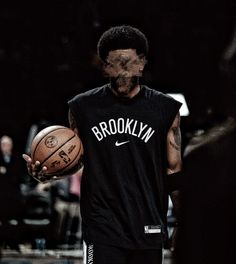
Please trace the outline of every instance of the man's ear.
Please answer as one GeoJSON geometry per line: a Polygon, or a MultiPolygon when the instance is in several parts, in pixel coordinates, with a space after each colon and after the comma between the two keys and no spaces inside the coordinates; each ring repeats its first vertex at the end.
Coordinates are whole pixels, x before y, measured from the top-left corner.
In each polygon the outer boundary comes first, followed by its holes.
{"type": "Polygon", "coordinates": [[[143,55],[139,55],[140,61],[140,69],[139,67],[140,74],[144,69],[144,68],[147,63],[146,57],[143,55]]]}
{"type": "Polygon", "coordinates": [[[141,54],[140,56],[139,54],[140,61],[141,67],[142,65],[142,71],[147,63],[147,60],[145,55],[141,54]]]}

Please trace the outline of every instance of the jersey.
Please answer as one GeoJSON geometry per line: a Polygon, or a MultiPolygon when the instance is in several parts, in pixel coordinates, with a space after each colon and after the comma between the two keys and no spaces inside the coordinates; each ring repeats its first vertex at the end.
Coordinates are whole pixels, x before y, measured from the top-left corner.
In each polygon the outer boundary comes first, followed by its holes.
{"type": "Polygon", "coordinates": [[[167,164],[166,153],[166,144],[167,133],[182,104],[169,96],[143,85],[137,95],[130,99],[118,97],[113,93],[108,84],[75,96],[68,102],[70,111],[75,119],[84,148],[84,168],[81,185],[81,210],[83,239],[88,243],[99,243],[133,249],[141,249],[162,248],[166,234],[166,217],[168,206],[168,197],[166,179],[166,168],[167,164]]]}

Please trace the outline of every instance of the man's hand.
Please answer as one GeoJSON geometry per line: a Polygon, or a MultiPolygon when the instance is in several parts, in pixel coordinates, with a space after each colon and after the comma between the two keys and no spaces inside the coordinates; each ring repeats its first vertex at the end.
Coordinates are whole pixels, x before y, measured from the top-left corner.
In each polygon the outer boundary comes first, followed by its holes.
{"type": "Polygon", "coordinates": [[[41,165],[39,161],[36,161],[34,164],[30,156],[26,154],[21,155],[26,162],[27,169],[29,174],[30,175],[35,178],[36,178],[37,180],[38,176],[43,176],[45,175],[47,171],[47,167],[45,166],[41,167],[41,165]]]}

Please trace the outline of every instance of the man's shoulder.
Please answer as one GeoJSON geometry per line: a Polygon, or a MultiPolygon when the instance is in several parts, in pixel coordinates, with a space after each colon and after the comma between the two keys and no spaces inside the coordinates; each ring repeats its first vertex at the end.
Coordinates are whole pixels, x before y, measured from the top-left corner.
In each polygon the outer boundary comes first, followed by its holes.
{"type": "Polygon", "coordinates": [[[178,109],[183,104],[181,103],[168,94],[161,91],[157,89],[153,88],[151,88],[145,85],[144,87],[143,85],[144,94],[145,92],[145,97],[151,101],[153,101],[153,103],[157,103],[162,106],[171,105],[169,106],[173,105],[177,107],[178,109]]]}
{"type": "Polygon", "coordinates": [[[165,98],[167,99],[172,98],[173,100],[173,98],[161,91],[157,89],[149,87],[150,86],[144,85],[143,84],[143,89],[144,91],[146,96],[149,97],[157,97],[161,99],[161,98],[165,98]]]}
{"type": "Polygon", "coordinates": [[[105,90],[107,86],[107,84],[105,85],[91,89],[87,91],[80,93],[76,95],[69,100],[69,102],[75,101],[79,101],[88,99],[102,96],[103,95],[105,90]]]}

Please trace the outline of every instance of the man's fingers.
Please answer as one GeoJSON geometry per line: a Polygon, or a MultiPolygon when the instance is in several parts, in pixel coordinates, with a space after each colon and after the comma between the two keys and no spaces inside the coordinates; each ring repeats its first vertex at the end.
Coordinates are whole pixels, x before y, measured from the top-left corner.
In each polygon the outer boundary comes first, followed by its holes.
{"type": "Polygon", "coordinates": [[[34,164],[32,160],[32,159],[29,155],[25,154],[22,154],[23,159],[25,160],[27,164],[27,168],[30,175],[31,174],[33,176],[35,176],[42,170],[41,165],[39,161],[36,161],[34,164]]]}
{"type": "Polygon", "coordinates": [[[38,161],[35,162],[35,166],[37,169],[40,165],[40,162],[38,161]]]}
{"type": "Polygon", "coordinates": [[[47,167],[45,166],[41,167],[41,165],[40,161],[35,161],[35,163],[33,163],[32,159],[29,155],[25,154],[22,154],[23,159],[26,161],[27,165],[27,167],[29,174],[36,178],[40,175],[40,176],[44,176],[45,175],[47,171],[47,167]]]}
{"type": "Polygon", "coordinates": [[[25,154],[22,154],[23,159],[28,163],[28,162],[32,162],[32,160],[30,156],[25,154]]]}
{"type": "Polygon", "coordinates": [[[45,175],[47,171],[47,167],[45,166],[43,166],[38,173],[39,176],[45,176],[45,175]]]}

